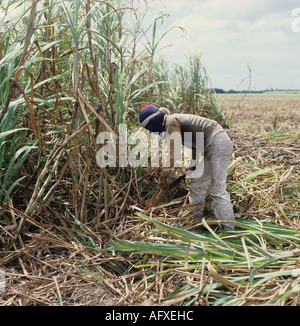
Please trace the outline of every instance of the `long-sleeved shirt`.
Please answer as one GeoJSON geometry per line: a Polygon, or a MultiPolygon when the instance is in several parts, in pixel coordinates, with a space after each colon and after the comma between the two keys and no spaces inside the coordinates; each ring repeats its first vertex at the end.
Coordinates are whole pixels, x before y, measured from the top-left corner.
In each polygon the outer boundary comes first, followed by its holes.
{"type": "Polygon", "coordinates": [[[164,122],[164,127],[167,134],[171,136],[176,131],[179,138],[181,135],[181,141],[180,148],[178,147],[180,142],[175,141],[170,143],[169,153],[170,157],[170,163],[168,168],[164,168],[161,174],[161,178],[165,178],[174,167],[175,165],[175,153],[181,152],[181,144],[190,148],[195,152],[199,147],[199,143],[197,146],[197,132],[203,133],[204,139],[204,152],[206,152],[211,144],[215,135],[220,132],[224,131],[222,127],[215,121],[210,119],[195,115],[189,114],[174,114],[170,115],[166,115],[164,122]],[[185,142],[184,133],[191,133],[191,142],[185,142]]]}

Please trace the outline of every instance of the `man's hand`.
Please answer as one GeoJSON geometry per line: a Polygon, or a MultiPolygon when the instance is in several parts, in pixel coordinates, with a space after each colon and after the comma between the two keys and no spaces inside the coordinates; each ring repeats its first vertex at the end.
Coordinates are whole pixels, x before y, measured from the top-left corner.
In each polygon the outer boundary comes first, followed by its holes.
{"type": "Polygon", "coordinates": [[[164,179],[162,179],[160,180],[160,184],[159,185],[161,189],[165,191],[168,190],[169,187],[167,182],[165,177],[164,179]]]}
{"type": "Polygon", "coordinates": [[[185,172],[186,171],[192,171],[196,170],[196,166],[194,166],[186,168],[185,172]]]}

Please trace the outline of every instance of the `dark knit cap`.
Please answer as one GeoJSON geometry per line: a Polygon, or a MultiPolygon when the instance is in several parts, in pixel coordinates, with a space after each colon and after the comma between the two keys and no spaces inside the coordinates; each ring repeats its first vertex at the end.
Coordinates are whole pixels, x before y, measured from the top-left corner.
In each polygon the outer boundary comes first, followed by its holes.
{"type": "Polygon", "coordinates": [[[163,128],[163,124],[165,113],[166,112],[161,112],[158,108],[151,104],[150,105],[146,105],[140,110],[139,115],[139,120],[141,124],[141,126],[145,128],[151,132],[161,132],[163,128]]]}

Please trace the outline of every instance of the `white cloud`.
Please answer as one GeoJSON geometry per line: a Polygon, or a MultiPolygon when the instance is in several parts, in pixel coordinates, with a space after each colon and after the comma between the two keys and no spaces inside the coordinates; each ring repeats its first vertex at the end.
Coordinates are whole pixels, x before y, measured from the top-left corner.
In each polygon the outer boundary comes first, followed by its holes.
{"type": "Polygon", "coordinates": [[[234,0],[153,0],[153,10],[162,10],[170,13],[170,18],[164,29],[177,25],[184,27],[187,33],[183,39],[180,32],[172,31],[161,45],[174,44],[174,46],[163,51],[171,61],[178,61],[183,60],[185,54],[189,52],[200,52],[215,87],[234,88],[247,73],[246,62],[253,64],[254,88],[287,88],[298,87],[299,78],[295,67],[300,66],[300,33],[293,33],[291,26],[294,19],[291,15],[293,9],[300,6],[299,0],[272,0],[256,1],[242,0],[238,1],[234,0]]]}

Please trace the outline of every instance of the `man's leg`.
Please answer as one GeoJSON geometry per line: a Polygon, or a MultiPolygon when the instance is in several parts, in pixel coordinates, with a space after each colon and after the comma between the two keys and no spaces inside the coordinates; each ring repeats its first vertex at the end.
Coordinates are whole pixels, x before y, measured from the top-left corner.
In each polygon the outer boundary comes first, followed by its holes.
{"type": "MultiPolygon", "coordinates": [[[[227,134],[223,132],[215,136],[209,155],[211,159],[211,177],[210,194],[213,200],[215,216],[218,220],[223,220],[234,221],[234,214],[231,202],[229,193],[227,191],[227,176],[228,166],[231,158],[232,152],[232,144],[230,139],[227,134]]],[[[234,230],[235,226],[229,223],[224,225],[224,230],[234,230]]]]}
{"type": "Polygon", "coordinates": [[[207,191],[207,189],[211,181],[211,174],[210,176],[211,165],[210,158],[208,158],[204,157],[204,168],[203,175],[199,178],[190,178],[189,181],[189,203],[191,204],[195,204],[195,206],[192,206],[191,211],[194,215],[194,221],[199,222],[201,222],[201,220],[203,216],[203,208],[200,207],[204,205],[205,200],[207,191]]]}

